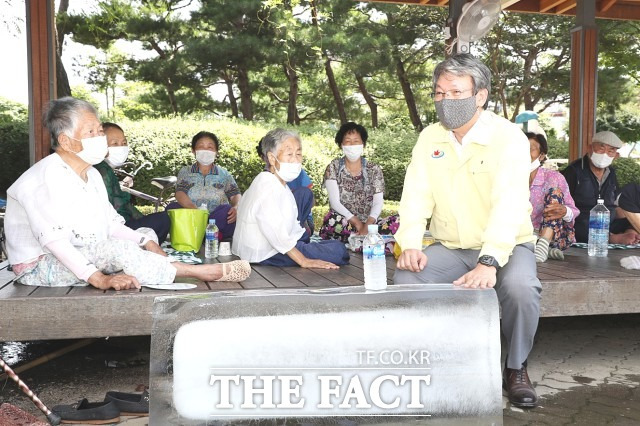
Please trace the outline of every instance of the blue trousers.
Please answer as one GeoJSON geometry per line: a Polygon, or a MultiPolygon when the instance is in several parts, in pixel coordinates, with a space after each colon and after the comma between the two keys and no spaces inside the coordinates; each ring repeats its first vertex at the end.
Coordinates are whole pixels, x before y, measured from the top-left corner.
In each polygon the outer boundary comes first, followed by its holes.
{"type": "MultiPolygon", "coordinates": [[[[349,263],[349,255],[344,243],[336,240],[324,240],[317,242],[306,242],[302,241],[306,234],[297,242],[295,247],[306,257],[310,259],[318,259],[330,262],[339,265],[345,265],[349,263]]],[[[278,253],[271,257],[259,263],[263,265],[280,266],[299,266],[286,254],[278,253]]]]}
{"type": "Polygon", "coordinates": [[[139,219],[126,221],[125,225],[130,228],[135,230],[142,227],[147,227],[154,230],[158,238],[160,244],[165,241],[170,228],[170,218],[166,212],[159,212],[147,215],[139,219]]]}
{"type": "MultiPolygon", "coordinates": [[[[310,235],[305,231],[298,241],[295,246],[306,258],[324,260],[339,265],[346,265],[349,261],[349,255],[344,243],[334,240],[315,242],[310,242],[310,235]]],[[[292,191],[295,199],[298,210],[298,221],[303,228],[311,211],[313,204],[313,195],[311,190],[306,187],[300,187],[292,191]]],[[[285,254],[278,253],[271,257],[261,262],[259,264],[277,266],[299,266],[289,256],[285,254]]]]}

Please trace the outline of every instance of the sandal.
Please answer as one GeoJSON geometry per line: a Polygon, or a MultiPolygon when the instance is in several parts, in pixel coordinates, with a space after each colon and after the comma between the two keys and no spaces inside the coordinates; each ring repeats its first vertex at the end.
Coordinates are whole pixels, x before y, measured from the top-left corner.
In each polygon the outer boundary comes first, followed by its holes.
{"type": "Polygon", "coordinates": [[[250,276],[251,272],[251,267],[249,262],[244,260],[238,260],[230,262],[221,264],[223,269],[223,273],[222,277],[214,281],[221,282],[219,281],[232,282],[240,282],[246,280],[250,276]]]}

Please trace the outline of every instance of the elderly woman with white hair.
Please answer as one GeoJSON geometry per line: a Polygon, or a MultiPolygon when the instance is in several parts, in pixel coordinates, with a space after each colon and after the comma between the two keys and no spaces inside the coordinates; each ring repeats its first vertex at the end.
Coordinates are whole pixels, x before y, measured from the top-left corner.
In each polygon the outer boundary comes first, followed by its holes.
{"type": "Polygon", "coordinates": [[[101,162],[107,154],[107,141],[95,108],[87,102],[69,97],[51,101],[43,119],[44,125],[51,133],[54,153],[41,160],[24,173],[7,191],[8,199],[5,220],[8,256],[18,282],[28,285],[55,286],[92,285],[100,289],[120,289],[139,288],[141,284],[171,284],[176,277],[190,277],[205,281],[242,281],[250,275],[250,265],[242,260],[224,264],[189,265],[170,260],[159,246],[145,235],[126,227],[123,219],[111,205],[100,173],[92,166],[101,162]]]}
{"type": "Polygon", "coordinates": [[[333,240],[310,243],[310,237],[301,224],[308,216],[311,207],[310,196],[305,197],[303,192],[297,191],[296,198],[286,183],[298,178],[302,165],[302,148],[300,138],[296,132],[282,129],[276,129],[267,133],[261,142],[262,151],[269,165],[269,171],[263,171],[254,180],[240,202],[238,209],[238,218],[233,240],[232,252],[248,262],[279,266],[299,266],[309,268],[337,269],[339,265],[348,264],[349,256],[343,243],[333,240]]]}

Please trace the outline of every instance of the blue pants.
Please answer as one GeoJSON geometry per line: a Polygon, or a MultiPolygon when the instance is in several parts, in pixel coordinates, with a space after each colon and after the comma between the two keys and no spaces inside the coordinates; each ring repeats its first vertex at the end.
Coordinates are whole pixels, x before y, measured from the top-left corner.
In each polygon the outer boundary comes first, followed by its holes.
{"type": "MultiPolygon", "coordinates": [[[[307,258],[324,260],[339,265],[344,265],[348,264],[349,258],[349,254],[343,242],[333,240],[316,242],[311,243],[309,234],[305,231],[298,241],[295,247],[307,258]]],[[[303,228],[310,213],[313,202],[313,195],[311,190],[306,187],[300,187],[292,191],[298,208],[298,221],[303,228]]],[[[271,257],[259,263],[264,265],[281,266],[299,266],[289,256],[285,254],[278,253],[271,257]]]]}
{"type": "Polygon", "coordinates": [[[307,187],[300,187],[293,190],[292,191],[298,210],[298,216],[297,218],[301,226],[304,228],[307,221],[311,214],[311,209],[314,203],[314,199],[312,191],[307,187]]]}
{"type": "MultiPolygon", "coordinates": [[[[346,265],[349,261],[349,255],[344,243],[336,240],[325,240],[317,242],[305,242],[301,240],[306,236],[306,232],[297,243],[295,247],[306,257],[310,259],[318,259],[330,262],[339,265],[346,265]]],[[[299,266],[286,254],[278,253],[271,257],[259,263],[263,265],[282,266],[299,266]]]]}
{"type": "Polygon", "coordinates": [[[166,212],[159,212],[147,215],[139,219],[126,221],[125,225],[130,228],[135,230],[142,227],[147,227],[153,229],[157,236],[160,244],[165,241],[170,228],[170,218],[166,212]]]}

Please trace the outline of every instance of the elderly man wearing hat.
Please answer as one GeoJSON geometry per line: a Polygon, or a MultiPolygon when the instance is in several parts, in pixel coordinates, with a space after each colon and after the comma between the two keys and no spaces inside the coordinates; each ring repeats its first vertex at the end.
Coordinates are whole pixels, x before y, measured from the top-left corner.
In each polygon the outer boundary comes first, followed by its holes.
{"type": "Polygon", "coordinates": [[[562,172],[568,183],[570,192],[580,213],[575,222],[575,233],[577,242],[588,242],[589,214],[591,209],[596,205],[599,198],[603,199],[606,207],[612,212],[609,243],[626,244],[635,244],[640,243],[640,235],[631,224],[637,221],[640,230],[640,186],[631,183],[620,190],[615,171],[611,164],[618,155],[618,149],[622,147],[622,142],[613,132],[603,131],[595,134],[585,156],[573,162],[562,172]]]}

